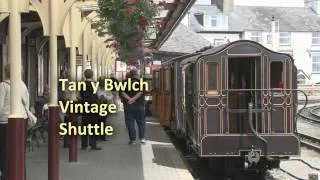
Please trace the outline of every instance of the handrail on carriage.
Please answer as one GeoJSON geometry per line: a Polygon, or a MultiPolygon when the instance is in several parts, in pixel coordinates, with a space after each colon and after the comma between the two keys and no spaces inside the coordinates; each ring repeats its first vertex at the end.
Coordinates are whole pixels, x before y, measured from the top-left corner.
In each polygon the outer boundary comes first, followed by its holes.
{"type": "Polygon", "coordinates": [[[217,91],[221,91],[232,92],[245,91],[297,91],[300,89],[296,89],[288,88],[290,89],[284,88],[267,88],[263,89],[221,89],[217,91]]]}

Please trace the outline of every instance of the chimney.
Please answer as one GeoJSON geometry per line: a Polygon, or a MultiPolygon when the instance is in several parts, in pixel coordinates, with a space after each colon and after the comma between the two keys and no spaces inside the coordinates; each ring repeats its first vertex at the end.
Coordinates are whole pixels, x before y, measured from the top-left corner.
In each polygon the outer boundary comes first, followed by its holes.
{"type": "Polygon", "coordinates": [[[279,40],[277,31],[276,30],[276,23],[275,18],[276,17],[272,16],[271,23],[271,34],[272,40],[271,47],[272,45],[272,50],[277,51],[278,47],[277,45],[279,40]]]}
{"type": "Polygon", "coordinates": [[[214,4],[224,13],[231,12],[233,9],[234,4],[234,0],[211,0],[211,5],[215,5],[214,4]]]}
{"type": "Polygon", "coordinates": [[[203,27],[204,23],[204,14],[201,13],[198,13],[194,14],[194,15],[200,25],[201,24],[203,27]]]}

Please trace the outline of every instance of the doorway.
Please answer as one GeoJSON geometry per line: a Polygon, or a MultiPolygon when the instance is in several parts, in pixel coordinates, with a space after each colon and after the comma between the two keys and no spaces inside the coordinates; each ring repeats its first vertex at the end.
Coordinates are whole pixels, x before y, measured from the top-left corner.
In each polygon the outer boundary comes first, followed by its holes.
{"type": "MultiPolygon", "coordinates": [[[[228,95],[229,119],[229,133],[241,134],[242,133],[250,133],[248,106],[250,101],[253,105],[253,109],[261,109],[261,91],[258,89],[261,89],[261,57],[232,57],[228,59],[228,87],[229,91],[228,95]]],[[[261,131],[261,123],[258,123],[258,120],[261,120],[261,113],[254,112],[253,115],[253,123],[254,127],[257,131],[261,131]]]]}

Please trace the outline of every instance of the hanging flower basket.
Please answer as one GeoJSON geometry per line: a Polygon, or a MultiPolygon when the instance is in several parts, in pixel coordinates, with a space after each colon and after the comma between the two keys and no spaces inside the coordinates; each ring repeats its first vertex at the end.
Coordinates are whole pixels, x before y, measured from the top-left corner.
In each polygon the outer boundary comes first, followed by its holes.
{"type": "Polygon", "coordinates": [[[146,18],[142,17],[141,16],[139,23],[140,29],[144,31],[145,31],[147,27],[149,24],[148,20],[146,18]]]}
{"type": "Polygon", "coordinates": [[[154,18],[158,15],[159,9],[152,1],[148,0],[98,0],[100,20],[98,24],[100,29],[106,29],[109,34],[118,42],[117,49],[119,49],[118,53],[120,58],[124,61],[129,61],[129,58],[136,57],[141,57],[141,54],[143,54],[143,48],[141,44],[142,40],[146,37],[147,33],[147,27],[155,23],[154,18]],[[136,50],[140,48],[141,50],[136,50]]]}
{"type": "Polygon", "coordinates": [[[136,0],[124,0],[124,2],[131,3],[132,4],[136,3],[136,0]]]}
{"type": "Polygon", "coordinates": [[[123,10],[124,13],[126,18],[129,18],[127,17],[131,16],[132,12],[133,14],[133,9],[131,8],[127,8],[123,10]]]}

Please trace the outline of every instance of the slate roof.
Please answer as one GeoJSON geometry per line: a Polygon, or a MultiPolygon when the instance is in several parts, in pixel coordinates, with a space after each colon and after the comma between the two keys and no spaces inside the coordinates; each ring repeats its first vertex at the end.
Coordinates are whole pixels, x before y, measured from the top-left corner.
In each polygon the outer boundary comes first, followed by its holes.
{"type": "MultiPolygon", "coordinates": [[[[304,7],[272,7],[238,6],[234,6],[233,11],[224,15],[228,15],[228,28],[223,31],[271,31],[271,20],[274,15],[275,20],[279,20],[280,24],[279,30],[283,32],[311,32],[320,31],[320,17],[315,14],[310,8],[304,7]]],[[[214,5],[194,5],[190,10],[191,14],[198,13],[217,15],[222,15],[223,13],[214,5]]],[[[193,30],[199,32],[203,27],[199,24],[194,16],[191,17],[191,23],[193,30]]]]}
{"type": "Polygon", "coordinates": [[[160,51],[165,52],[186,53],[193,53],[203,48],[211,45],[211,43],[200,35],[194,32],[184,25],[183,24],[179,24],[178,26],[171,35],[168,39],[159,50],[160,51]]]}

